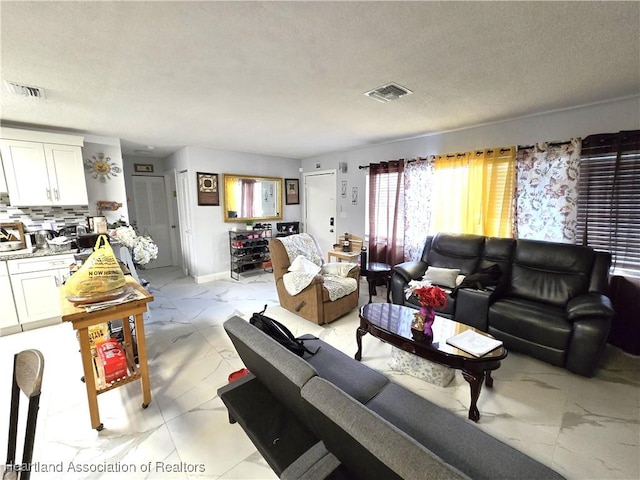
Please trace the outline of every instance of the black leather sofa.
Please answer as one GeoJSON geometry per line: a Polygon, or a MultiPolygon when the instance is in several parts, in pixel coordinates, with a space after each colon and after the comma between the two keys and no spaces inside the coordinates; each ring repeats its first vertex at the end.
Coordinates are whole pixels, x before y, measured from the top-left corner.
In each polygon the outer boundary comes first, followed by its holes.
{"type": "Polygon", "coordinates": [[[405,292],[410,281],[422,279],[429,266],[461,270],[459,274],[468,276],[497,263],[500,268],[501,277],[498,285],[490,288],[468,288],[452,289],[455,295],[448,294],[448,303],[439,314],[487,332],[501,340],[509,350],[518,351],[584,376],[593,376],[600,362],[614,315],[612,304],[607,293],[611,254],[584,246],[538,241],[487,237],[476,235],[439,233],[427,238],[420,260],[394,265],[391,282],[391,294],[393,303],[419,308],[413,297],[407,300],[405,292]]]}

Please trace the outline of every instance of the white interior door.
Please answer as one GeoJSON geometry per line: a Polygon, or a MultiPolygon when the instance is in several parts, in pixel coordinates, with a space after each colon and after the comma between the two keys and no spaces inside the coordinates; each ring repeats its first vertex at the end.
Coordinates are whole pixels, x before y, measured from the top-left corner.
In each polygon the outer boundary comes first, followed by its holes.
{"type": "Polygon", "coordinates": [[[176,184],[177,188],[178,212],[182,257],[182,264],[184,275],[193,275],[194,271],[193,248],[193,235],[191,215],[189,205],[190,191],[188,177],[188,171],[185,170],[178,173],[178,176],[176,184]]]}
{"type": "Polygon", "coordinates": [[[136,225],[140,234],[149,234],[158,247],[158,256],[148,264],[144,268],[156,268],[172,265],[171,254],[171,231],[167,204],[164,177],[133,175],[133,196],[136,215],[136,225]]]}
{"type": "Polygon", "coordinates": [[[166,200],[168,215],[171,231],[170,239],[171,241],[171,265],[179,265],[178,258],[179,258],[178,249],[179,241],[177,237],[178,233],[177,226],[177,205],[176,180],[175,169],[164,171],[164,178],[165,192],[167,193],[166,200]]]}
{"type": "Polygon", "coordinates": [[[325,257],[325,262],[327,252],[333,249],[333,244],[337,241],[336,228],[336,175],[335,171],[328,171],[305,174],[303,178],[304,183],[305,227],[305,231],[315,238],[325,257]]]}

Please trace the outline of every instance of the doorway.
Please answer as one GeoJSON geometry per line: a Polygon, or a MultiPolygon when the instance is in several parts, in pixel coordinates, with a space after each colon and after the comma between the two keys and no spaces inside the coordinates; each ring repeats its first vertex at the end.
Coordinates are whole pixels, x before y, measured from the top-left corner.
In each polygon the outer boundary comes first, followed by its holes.
{"type": "Polygon", "coordinates": [[[172,253],[173,247],[171,225],[164,177],[133,175],[133,198],[136,217],[136,226],[140,235],[151,235],[158,248],[158,256],[148,264],[144,268],[157,268],[173,265],[172,253]]]}
{"type": "Polygon", "coordinates": [[[336,173],[334,169],[333,171],[327,171],[304,174],[303,179],[304,183],[305,227],[305,231],[315,238],[322,252],[325,254],[333,249],[333,244],[337,242],[336,227],[336,173]]]}
{"type": "Polygon", "coordinates": [[[177,172],[177,177],[176,181],[180,239],[181,239],[182,267],[184,275],[189,275],[194,276],[193,243],[193,235],[191,213],[189,206],[190,190],[188,176],[188,170],[177,172]]]}

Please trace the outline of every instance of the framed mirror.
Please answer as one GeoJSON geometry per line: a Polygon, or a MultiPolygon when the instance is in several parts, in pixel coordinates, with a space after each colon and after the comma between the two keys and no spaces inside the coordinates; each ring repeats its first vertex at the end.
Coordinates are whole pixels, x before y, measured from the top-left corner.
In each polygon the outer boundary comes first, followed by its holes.
{"type": "Polygon", "coordinates": [[[236,174],[223,174],[224,190],[224,222],[240,222],[282,219],[283,202],[282,189],[282,178],[240,175],[236,174]]]}

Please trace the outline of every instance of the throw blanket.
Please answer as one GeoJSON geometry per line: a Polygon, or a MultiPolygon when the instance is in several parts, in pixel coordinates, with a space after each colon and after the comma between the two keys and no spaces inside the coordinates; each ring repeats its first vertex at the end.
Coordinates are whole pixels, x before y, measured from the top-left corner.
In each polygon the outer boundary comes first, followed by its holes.
{"type": "Polygon", "coordinates": [[[357,264],[340,262],[324,264],[322,256],[316,242],[310,235],[304,233],[280,238],[291,264],[287,273],[283,275],[283,281],[285,288],[290,295],[296,295],[306,288],[318,274],[322,276],[324,285],[332,302],[357,290],[357,280],[346,276],[357,264]]]}
{"type": "Polygon", "coordinates": [[[291,264],[300,254],[315,264],[321,267],[324,263],[318,246],[313,238],[307,233],[300,234],[283,237],[279,239],[282,243],[288,255],[291,264]]]}

